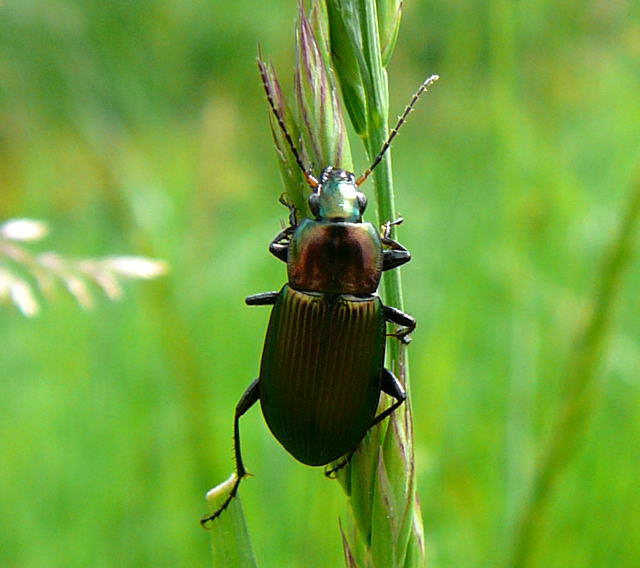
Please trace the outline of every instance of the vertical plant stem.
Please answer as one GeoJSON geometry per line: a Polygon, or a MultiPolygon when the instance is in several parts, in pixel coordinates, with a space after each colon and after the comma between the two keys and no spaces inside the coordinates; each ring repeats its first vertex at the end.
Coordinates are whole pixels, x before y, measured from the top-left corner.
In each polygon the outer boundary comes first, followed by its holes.
{"type": "MultiPolygon", "coordinates": [[[[412,420],[410,403],[408,399],[404,406],[399,409],[370,436],[363,440],[345,478],[341,480],[351,498],[351,503],[359,533],[349,547],[347,558],[360,555],[356,565],[377,567],[424,566],[424,545],[421,514],[416,498],[412,438],[412,420]]],[[[371,163],[389,136],[388,119],[388,89],[387,74],[382,61],[376,1],[372,0],[356,0],[361,51],[357,56],[366,106],[366,126],[361,135],[371,163]]],[[[396,219],[390,153],[389,151],[374,172],[378,220],[382,223],[396,219]]],[[[403,384],[408,389],[408,369],[405,347],[392,338],[388,348],[390,368],[403,384]]],[[[400,271],[393,270],[385,273],[383,282],[385,303],[403,309],[400,271]]]]}
{"type": "Polygon", "coordinates": [[[580,444],[599,393],[597,381],[598,371],[604,355],[617,299],[621,288],[625,271],[630,264],[634,251],[635,237],[640,221],[640,168],[633,183],[629,200],[624,210],[622,220],[618,234],[601,264],[594,296],[592,312],[583,328],[578,334],[567,368],[564,399],[558,416],[550,432],[547,443],[534,475],[529,496],[518,522],[510,560],[508,564],[511,568],[523,568],[531,565],[533,561],[537,531],[542,525],[547,503],[558,480],[580,444]]]}
{"type": "MultiPolygon", "coordinates": [[[[365,17],[365,29],[363,34],[364,46],[364,55],[370,75],[369,81],[365,81],[365,94],[367,101],[367,137],[365,141],[370,161],[374,158],[388,137],[388,115],[389,111],[387,74],[382,63],[377,22],[376,5],[373,0],[361,0],[365,17]]],[[[389,150],[374,172],[374,179],[377,202],[377,214],[379,222],[393,221],[396,217],[391,164],[391,151],[389,150]]],[[[386,300],[391,304],[403,310],[400,270],[395,270],[385,273],[383,282],[386,300]]]]}

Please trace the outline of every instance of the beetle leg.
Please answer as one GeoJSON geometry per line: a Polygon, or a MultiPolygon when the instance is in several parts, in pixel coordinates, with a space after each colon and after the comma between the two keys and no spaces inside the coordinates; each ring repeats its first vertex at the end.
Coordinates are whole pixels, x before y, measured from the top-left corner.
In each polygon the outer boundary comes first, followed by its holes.
{"type": "Polygon", "coordinates": [[[255,404],[259,399],[259,379],[255,379],[243,394],[237,405],[235,410],[234,427],[234,452],[236,468],[236,480],[229,494],[221,506],[212,514],[202,518],[200,522],[203,527],[209,522],[219,517],[228,506],[237,493],[239,485],[243,478],[248,475],[242,459],[240,443],[239,420],[241,416],[255,404]]]}
{"type": "Polygon", "coordinates": [[[403,386],[397,378],[389,369],[383,368],[381,379],[381,390],[395,399],[397,400],[388,408],[375,417],[369,429],[376,425],[393,412],[405,401],[407,397],[406,392],[403,386]]]}
{"type": "MultiPolygon", "coordinates": [[[[395,402],[388,408],[375,417],[372,422],[367,431],[374,427],[397,409],[407,398],[406,392],[403,386],[394,374],[390,370],[383,368],[381,375],[381,390],[395,399],[395,402]]],[[[339,463],[324,472],[325,476],[333,479],[337,476],[335,474],[349,464],[357,448],[351,452],[339,463]]]]}
{"type": "Polygon", "coordinates": [[[383,250],[383,265],[382,270],[385,271],[395,268],[410,261],[411,259],[411,253],[395,241],[391,241],[401,248],[395,249],[387,249],[383,250]]]}
{"type": "Polygon", "coordinates": [[[396,220],[392,221],[388,221],[382,225],[382,236],[381,234],[382,239],[389,239],[391,231],[391,227],[399,225],[403,223],[403,217],[399,216],[396,220]]]}
{"type": "Polygon", "coordinates": [[[285,193],[282,193],[278,201],[289,209],[289,226],[276,235],[276,236],[269,245],[269,251],[277,258],[287,263],[288,249],[290,243],[291,237],[297,226],[296,211],[295,206],[288,201],[285,193]]]}
{"type": "Polygon", "coordinates": [[[281,204],[288,208],[289,212],[289,223],[294,229],[297,225],[296,210],[295,205],[288,201],[286,192],[283,192],[280,196],[278,200],[281,204]]]}
{"type": "Polygon", "coordinates": [[[327,478],[331,479],[335,479],[337,477],[336,473],[348,465],[352,459],[354,454],[356,450],[352,450],[346,457],[336,465],[332,467],[328,468],[328,465],[325,469],[324,474],[327,478]]]}
{"type": "Polygon", "coordinates": [[[407,344],[411,341],[409,334],[416,328],[416,320],[409,315],[394,307],[388,306],[384,306],[384,315],[386,320],[403,327],[397,331],[388,335],[398,338],[402,343],[407,344]]]}
{"type": "Polygon", "coordinates": [[[411,260],[410,252],[403,246],[389,236],[392,226],[401,224],[403,220],[401,216],[397,220],[385,223],[382,227],[381,241],[387,248],[383,252],[383,265],[382,270],[385,271],[395,268],[411,260]]]}
{"type": "Polygon", "coordinates": [[[282,261],[287,262],[288,254],[288,249],[290,242],[291,236],[295,229],[295,226],[291,225],[278,233],[274,238],[269,245],[269,252],[282,261]]]}
{"type": "Polygon", "coordinates": [[[275,304],[280,292],[275,291],[271,291],[252,295],[245,298],[245,303],[248,305],[271,305],[275,304]]]}

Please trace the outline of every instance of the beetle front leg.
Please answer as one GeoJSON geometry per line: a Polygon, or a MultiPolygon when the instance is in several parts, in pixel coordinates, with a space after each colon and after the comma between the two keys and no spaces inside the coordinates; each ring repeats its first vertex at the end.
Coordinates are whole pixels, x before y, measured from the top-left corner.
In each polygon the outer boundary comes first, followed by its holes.
{"type": "Polygon", "coordinates": [[[285,206],[289,211],[289,224],[294,230],[297,226],[297,218],[296,209],[295,205],[288,201],[286,192],[283,192],[280,196],[278,200],[281,204],[285,206]]]}
{"type": "Polygon", "coordinates": [[[389,221],[382,226],[381,242],[388,248],[383,251],[383,271],[390,270],[408,262],[411,260],[411,254],[407,249],[395,240],[390,238],[391,226],[402,224],[403,220],[401,216],[393,222],[389,221]]]}
{"type": "Polygon", "coordinates": [[[278,233],[271,242],[269,246],[269,252],[282,261],[287,262],[288,256],[288,250],[291,238],[291,236],[295,230],[295,226],[289,226],[278,233]]]}
{"type": "Polygon", "coordinates": [[[259,400],[259,379],[255,379],[243,394],[235,409],[234,426],[234,452],[236,468],[236,480],[228,496],[220,507],[212,514],[202,518],[200,522],[203,527],[209,522],[214,520],[221,515],[223,511],[227,508],[232,500],[236,495],[241,481],[247,474],[243,461],[241,453],[239,426],[239,418],[259,400]]]}
{"type": "Polygon", "coordinates": [[[295,206],[288,201],[286,197],[286,193],[282,193],[279,199],[280,203],[289,209],[289,226],[276,235],[269,245],[269,251],[277,258],[287,263],[288,255],[288,249],[292,235],[297,227],[296,211],[295,206]]]}
{"type": "Polygon", "coordinates": [[[409,335],[416,327],[417,322],[414,318],[398,309],[390,306],[384,306],[384,315],[386,320],[397,325],[402,326],[400,330],[387,335],[395,337],[405,344],[408,344],[411,340],[409,335]]]}
{"type": "MultiPolygon", "coordinates": [[[[378,424],[392,413],[406,400],[407,396],[406,392],[403,386],[394,374],[390,370],[383,368],[381,376],[381,390],[395,399],[395,402],[388,408],[375,417],[367,430],[368,431],[378,424]]],[[[335,466],[325,470],[325,476],[331,478],[335,478],[335,474],[349,464],[357,448],[356,448],[342,461],[335,466]]]]}

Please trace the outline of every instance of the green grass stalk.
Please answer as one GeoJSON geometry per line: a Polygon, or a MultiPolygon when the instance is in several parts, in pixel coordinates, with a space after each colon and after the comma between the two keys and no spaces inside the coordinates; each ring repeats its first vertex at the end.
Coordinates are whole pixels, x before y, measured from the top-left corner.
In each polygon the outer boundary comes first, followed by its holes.
{"type": "MultiPolygon", "coordinates": [[[[213,568],[252,568],[257,567],[256,559],[252,546],[240,498],[239,496],[232,500],[224,514],[215,520],[215,526],[210,527],[209,533],[211,538],[212,564],[213,568]]],[[[228,495],[236,479],[235,474],[226,481],[209,491],[206,498],[212,513],[216,511],[228,495]]]]}
{"type": "MultiPolygon", "coordinates": [[[[343,533],[346,557],[354,562],[349,565],[379,567],[423,566],[425,562],[424,540],[421,513],[416,495],[413,447],[413,425],[409,398],[405,404],[362,441],[351,463],[339,478],[349,497],[357,529],[351,532],[351,540],[343,533]]],[[[388,81],[385,66],[391,55],[401,17],[401,4],[394,2],[377,2],[373,0],[335,1],[328,0],[332,46],[335,63],[345,97],[355,93],[352,99],[345,101],[355,129],[362,138],[370,164],[379,152],[389,135],[388,114],[388,81]],[[383,61],[383,38],[389,38],[383,61]],[[379,19],[378,10],[386,17],[379,19]]],[[[390,151],[374,171],[378,222],[395,221],[396,215],[390,151]]],[[[405,346],[392,339],[388,346],[390,367],[408,391],[409,377],[405,346]]],[[[387,304],[403,309],[401,278],[399,269],[385,273],[383,283],[384,299],[387,304]]]]}

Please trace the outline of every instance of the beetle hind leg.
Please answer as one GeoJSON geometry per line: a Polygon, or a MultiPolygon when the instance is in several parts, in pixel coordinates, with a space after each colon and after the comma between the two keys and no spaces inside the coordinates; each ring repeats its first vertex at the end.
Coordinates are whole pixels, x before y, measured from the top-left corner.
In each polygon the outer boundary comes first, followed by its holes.
{"type": "MultiPolygon", "coordinates": [[[[395,402],[388,408],[375,417],[367,430],[367,432],[391,414],[406,400],[407,396],[406,392],[403,386],[394,374],[389,369],[383,368],[381,376],[381,391],[384,392],[395,399],[395,402]]],[[[336,465],[329,468],[325,469],[325,476],[332,479],[336,477],[337,472],[347,466],[351,461],[358,447],[350,452],[347,456],[336,465]]]]}
{"type": "Polygon", "coordinates": [[[234,448],[236,480],[229,494],[223,503],[213,514],[204,517],[199,521],[204,528],[208,523],[219,517],[229,505],[237,493],[240,483],[245,476],[249,475],[244,465],[241,452],[240,440],[239,423],[239,418],[259,400],[259,379],[255,379],[243,394],[236,407],[234,421],[234,448]]]}
{"type": "Polygon", "coordinates": [[[357,450],[358,446],[357,445],[355,449],[354,449],[338,461],[333,462],[325,466],[324,473],[325,477],[329,479],[337,479],[337,473],[348,465],[350,464],[354,455],[357,450]]]}
{"type": "Polygon", "coordinates": [[[331,467],[327,466],[325,468],[324,474],[326,478],[333,479],[337,479],[337,473],[349,464],[351,461],[356,450],[354,450],[348,454],[347,457],[342,460],[335,465],[331,467]]]}
{"type": "Polygon", "coordinates": [[[394,374],[388,369],[384,368],[382,372],[381,383],[381,390],[395,399],[395,402],[388,408],[375,417],[369,429],[373,427],[379,423],[392,413],[406,400],[407,396],[406,392],[403,386],[394,374]]]}
{"type": "Polygon", "coordinates": [[[400,340],[404,344],[408,344],[411,340],[410,333],[414,331],[417,323],[415,319],[411,316],[394,307],[388,306],[384,306],[384,315],[386,320],[399,326],[402,326],[398,330],[387,335],[395,337],[400,340]]]}

